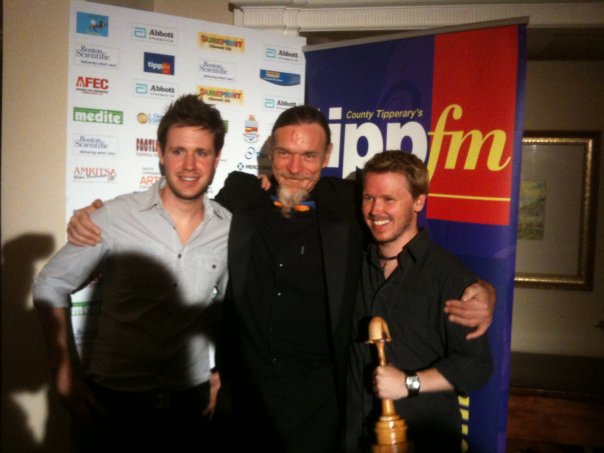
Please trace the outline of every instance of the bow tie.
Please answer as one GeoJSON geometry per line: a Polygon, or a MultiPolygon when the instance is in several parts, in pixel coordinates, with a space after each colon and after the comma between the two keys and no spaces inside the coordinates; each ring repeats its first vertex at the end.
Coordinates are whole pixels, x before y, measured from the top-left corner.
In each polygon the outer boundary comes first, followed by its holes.
{"type": "MultiPolygon", "coordinates": [[[[306,212],[316,208],[315,202],[313,201],[304,201],[294,206],[292,209],[299,212],[306,212]]],[[[273,205],[280,208],[283,206],[281,202],[276,196],[272,195],[271,196],[271,200],[273,201],[273,205]]]]}

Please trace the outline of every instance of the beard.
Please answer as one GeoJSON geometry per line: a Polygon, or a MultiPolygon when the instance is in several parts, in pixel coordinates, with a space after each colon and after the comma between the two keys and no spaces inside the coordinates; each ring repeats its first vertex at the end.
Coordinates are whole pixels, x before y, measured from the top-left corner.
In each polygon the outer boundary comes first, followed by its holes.
{"type": "Polygon", "coordinates": [[[304,201],[308,198],[309,192],[304,189],[300,188],[296,188],[288,187],[280,185],[277,189],[277,193],[279,200],[281,203],[281,213],[284,218],[291,218],[291,212],[294,207],[304,201]]]}

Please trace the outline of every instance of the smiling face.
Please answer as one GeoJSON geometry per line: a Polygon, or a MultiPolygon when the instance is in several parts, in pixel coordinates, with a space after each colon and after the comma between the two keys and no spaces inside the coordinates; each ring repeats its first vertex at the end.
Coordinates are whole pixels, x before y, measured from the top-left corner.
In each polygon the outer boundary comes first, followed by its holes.
{"type": "Polygon", "coordinates": [[[417,220],[418,215],[425,205],[426,195],[420,195],[414,199],[409,189],[409,184],[405,175],[396,172],[376,173],[369,172],[365,175],[364,182],[362,206],[363,216],[375,240],[383,251],[389,250],[391,254],[396,254],[418,233],[417,220]]]}
{"type": "Polygon", "coordinates": [[[189,203],[202,201],[205,193],[212,180],[219,161],[214,145],[214,134],[197,126],[173,126],[168,129],[166,144],[162,151],[158,144],[158,151],[160,162],[164,167],[166,184],[162,191],[162,200],[170,202],[189,203]]]}
{"type": "Polygon", "coordinates": [[[270,157],[272,161],[272,171],[277,183],[287,191],[297,193],[309,193],[314,187],[320,177],[322,168],[327,166],[332,146],[327,143],[327,138],[321,126],[315,123],[286,125],[276,129],[270,140],[270,157]]]}

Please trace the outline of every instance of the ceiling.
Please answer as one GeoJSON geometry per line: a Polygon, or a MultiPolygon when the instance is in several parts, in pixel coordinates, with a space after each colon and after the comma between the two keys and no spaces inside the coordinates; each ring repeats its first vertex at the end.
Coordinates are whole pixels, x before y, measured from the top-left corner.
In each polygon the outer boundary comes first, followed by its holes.
{"type": "MultiPolygon", "coordinates": [[[[594,28],[528,29],[527,34],[527,59],[532,60],[604,60],[604,27],[600,28],[594,28]]],[[[300,34],[306,37],[308,45],[331,43],[337,41],[367,37],[386,35],[392,33],[400,33],[400,31],[360,31],[310,32],[301,32],[300,34]]]]}

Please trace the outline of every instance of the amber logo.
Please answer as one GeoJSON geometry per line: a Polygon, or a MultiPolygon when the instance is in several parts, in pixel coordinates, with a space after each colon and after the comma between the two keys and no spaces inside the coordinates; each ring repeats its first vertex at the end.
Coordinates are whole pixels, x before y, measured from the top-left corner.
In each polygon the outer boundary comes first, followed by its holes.
{"type": "Polygon", "coordinates": [[[437,121],[434,130],[428,133],[432,140],[427,166],[430,177],[430,192],[427,214],[429,218],[473,223],[503,225],[509,224],[509,209],[511,201],[512,144],[504,130],[498,129],[483,131],[475,129],[469,130],[455,130],[455,122],[463,117],[463,108],[456,104],[451,104],[444,109],[437,121]]]}
{"type": "Polygon", "coordinates": [[[245,40],[241,38],[198,32],[198,42],[200,47],[231,52],[236,52],[243,53],[245,49],[245,40]]]}

